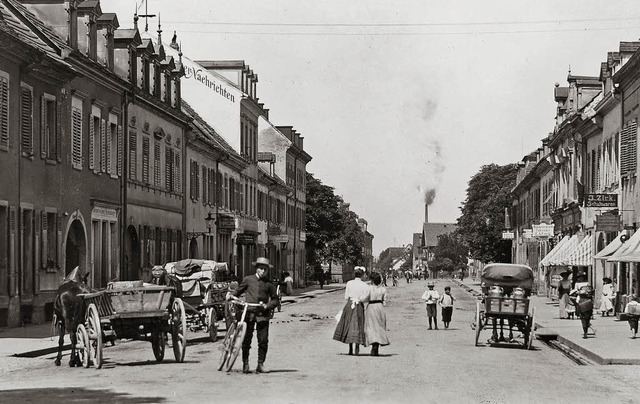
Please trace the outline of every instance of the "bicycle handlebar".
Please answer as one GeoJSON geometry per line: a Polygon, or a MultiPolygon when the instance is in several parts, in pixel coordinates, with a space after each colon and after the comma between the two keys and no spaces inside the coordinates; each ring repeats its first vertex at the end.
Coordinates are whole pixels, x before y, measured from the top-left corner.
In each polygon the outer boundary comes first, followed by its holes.
{"type": "Polygon", "coordinates": [[[241,300],[234,296],[231,297],[233,298],[229,301],[234,304],[252,307],[262,307],[263,303],[249,303],[241,300]]]}

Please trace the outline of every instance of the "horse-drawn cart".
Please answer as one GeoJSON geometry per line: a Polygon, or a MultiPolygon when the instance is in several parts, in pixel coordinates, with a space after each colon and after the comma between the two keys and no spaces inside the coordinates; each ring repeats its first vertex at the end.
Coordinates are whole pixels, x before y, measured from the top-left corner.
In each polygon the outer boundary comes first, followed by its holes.
{"type": "Polygon", "coordinates": [[[117,339],[128,339],[150,341],[156,361],[163,361],[167,339],[167,333],[171,335],[173,350],[176,361],[180,362],[184,361],[186,342],[186,322],[185,309],[181,299],[173,297],[174,288],[165,286],[143,285],[141,281],[135,282],[113,282],[104,290],[94,293],[82,294],[86,307],[85,321],[77,326],[77,348],[84,367],[89,367],[92,363],[95,368],[101,368],[103,363],[103,347],[105,342],[117,339]]]}
{"type": "Polygon", "coordinates": [[[492,344],[503,343],[520,343],[513,335],[514,326],[522,335],[523,340],[522,345],[528,349],[532,349],[532,343],[535,337],[535,308],[531,306],[529,298],[533,284],[533,271],[527,265],[495,263],[485,266],[481,273],[482,289],[482,300],[477,302],[474,322],[471,327],[475,330],[475,345],[478,346],[480,332],[486,328],[492,328],[492,335],[488,342],[492,344]],[[504,330],[505,322],[508,327],[509,333],[508,337],[504,338],[504,330]]]}

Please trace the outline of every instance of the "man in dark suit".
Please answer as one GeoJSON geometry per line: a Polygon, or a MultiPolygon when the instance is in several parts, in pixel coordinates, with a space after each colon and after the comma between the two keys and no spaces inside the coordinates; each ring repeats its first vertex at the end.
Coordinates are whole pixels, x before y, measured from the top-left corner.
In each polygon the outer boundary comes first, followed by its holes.
{"type": "Polygon", "coordinates": [[[259,257],[254,264],[256,270],[255,274],[244,277],[237,290],[230,292],[231,295],[238,296],[245,294],[245,301],[248,303],[260,303],[261,307],[249,307],[245,319],[247,325],[247,329],[242,347],[243,373],[250,373],[249,364],[249,356],[253,335],[254,327],[257,331],[258,349],[258,364],[256,370],[257,373],[267,373],[269,372],[264,365],[268,348],[268,340],[270,313],[278,305],[278,300],[276,286],[268,281],[267,273],[271,266],[269,260],[263,257],[259,257]]]}

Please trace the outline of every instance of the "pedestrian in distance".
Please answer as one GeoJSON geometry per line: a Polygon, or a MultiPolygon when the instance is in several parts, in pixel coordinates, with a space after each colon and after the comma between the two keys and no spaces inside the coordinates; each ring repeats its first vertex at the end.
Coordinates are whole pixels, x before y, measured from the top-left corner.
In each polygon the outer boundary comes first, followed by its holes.
{"type": "Polygon", "coordinates": [[[438,292],[434,288],[435,285],[433,281],[429,281],[427,285],[428,289],[424,293],[421,299],[426,301],[426,309],[429,326],[428,329],[432,331],[432,321],[435,330],[438,330],[437,319],[437,303],[440,297],[438,292]]]}
{"type": "Polygon", "coordinates": [[[319,285],[320,285],[320,289],[323,289],[324,284],[325,280],[324,277],[324,273],[325,272],[321,271],[317,273],[319,285]]]}
{"type": "Polygon", "coordinates": [[[366,344],[365,329],[365,315],[364,302],[368,300],[369,296],[369,286],[361,279],[364,273],[359,266],[354,271],[355,278],[346,283],[345,292],[345,298],[346,302],[341,312],[338,323],[334,332],[333,339],[349,345],[349,355],[358,355],[360,345],[366,344]]]}
{"type": "Polygon", "coordinates": [[[448,285],[444,289],[444,293],[439,299],[439,303],[441,307],[442,319],[445,329],[447,329],[451,321],[453,310],[453,303],[455,299],[451,294],[451,289],[448,285]]]}
{"type": "Polygon", "coordinates": [[[593,291],[590,285],[587,284],[584,280],[579,278],[578,282],[575,284],[576,288],[572,291],[570,295],[573,296],[572,301],[576,307],[576,311],[581,321],[583,330],[583,338],[588,339],[588,332],[591,327],[591,319],[593,315],[593,291]]]}
{"type": "Polygon", "coordinates": [[[394,286],[398,286],[398,275],[396,271],[394,271],[392,275],[392,285],[394,286]]]}
{"type": "Polygon", "coordinates": [[[286,289],[285,292],[287,296],[290,296],[293,292],[293,279],[288,271],[286,271],[285,274],[286,275],[284,281],[286,285],[286,289]]]}
{"type": "Polygon", "coordinates": [[[625,307],[624,311],[627,315],[627,320],[629,324],[632,333],[631,338],[635,340],[637,335],[638,329],[638,323],[640,315],[640,299],[637,295],[633,295],[631,299],[625,307]]]}
{"type": "Polygon", "coordinates": [[[259,257],[253,264],[255,270],[255,274],[244,277],[237,290],[227,293],[227,300],[231,300],[231,295],[238,297],[244,294],[246,303],[259,303],[261,307],[248,307],[245,319],[247,325],[246,332],[242,345],[243,373],[250,373],[249,362],[249,357],[254,328],[257,330],[258,350],[258,364],[256,370],[257,373],[268,373],[269,371],[264,365],[268,348],[269,322],[272,310],[277,307],[278,301],[276,288],[274,284],[268,281],[267,273],[271,267],[269,260],[264,257],[259,257]]]}
{"type": "Polygon", "coordinates": [[[365,346],[371,346],[371,356],[379,356],[379,346],[384,346],[389,345],[389,341],[387,333],[386,322],[386,316],[385,311],[387,290],[382,284],[382,277],[379,273],[374,272],[371,277],[372,285],[370,286],[368,303],[365,312],[365,334],[366,342],[365,346]]]}
{"type": "Polygon", "coordinates": [[[611,278],[607,277],[603,277],[603,283],[601,300],[601,304],[599,309],[601,312],[601,316],[608,316],[613,314],[613,301],[615,294],[611,278]]]}
{"type": "Polygon", "coordinates": [[[558,284],[559,314],[559,319],[569,319],[574,317],[575,313],[575,309],[570,299],[569,294],[571,291],[571,280],[568,278],[571,273],[570,271],[565,271],[560,273],[561,279],[558,284]]]}

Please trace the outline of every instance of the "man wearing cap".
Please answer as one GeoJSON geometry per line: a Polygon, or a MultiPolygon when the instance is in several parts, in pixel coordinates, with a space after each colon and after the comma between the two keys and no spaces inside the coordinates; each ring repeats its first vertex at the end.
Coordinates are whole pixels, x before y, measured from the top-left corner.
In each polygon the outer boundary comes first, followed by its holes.
{"type": "Polygon", "coordinates": [[[266,373],[270,372],[263,366],[265,361],[268,348],[268,342],[270,311],[277,307],[278,301],[276,286],[268,281],[267,273],[271,266],[269,260],[264,257],[259,257],[253,264],[256,270],[255,274],[244,277],[237,290],[230,292],[227,297],[230,299],[230,295],[239,296],[245,293],[245,301],[248,303],[260,303],[261,307],[248,307],[245,319],[247,325],[247,329],[242,347],[243,373],[250,373],[249,364],[249,356],[253,335],[254,327],[257,331],[258,349],[258,364],[256,370],[257,373],[266,373]]]}

